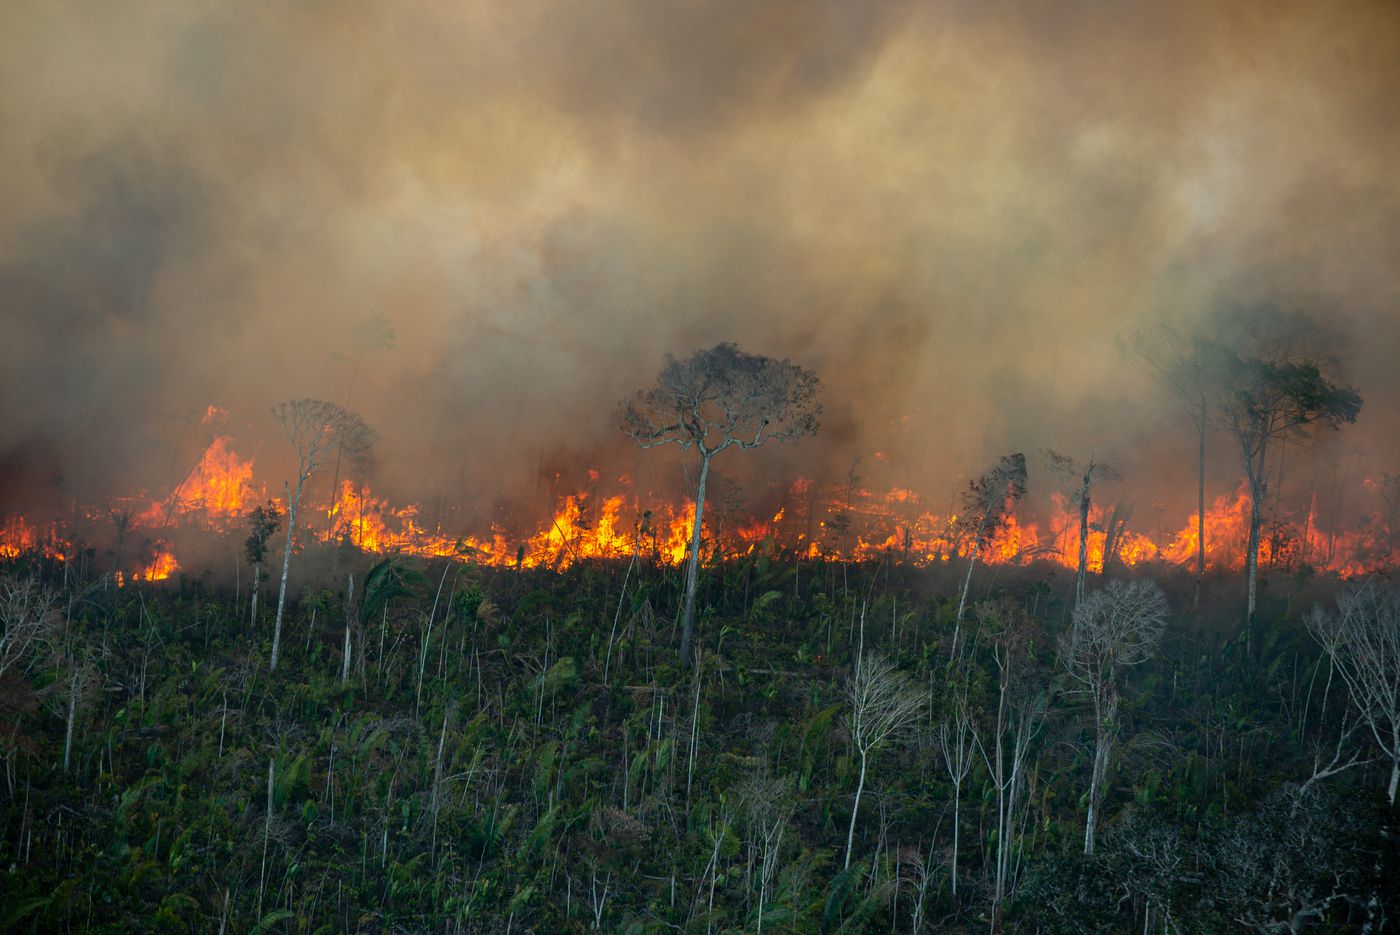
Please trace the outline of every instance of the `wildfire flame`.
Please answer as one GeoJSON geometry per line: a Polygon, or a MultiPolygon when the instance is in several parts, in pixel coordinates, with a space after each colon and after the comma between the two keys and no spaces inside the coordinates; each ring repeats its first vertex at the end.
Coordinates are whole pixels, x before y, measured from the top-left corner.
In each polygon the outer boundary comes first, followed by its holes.
{"type": "MultiPolygon", "coordinates": [[[[591,471],[590,491],[563,495],[550,519],[525,532],[495,525],[466,535],[424,522],[419,506],[397,506],[359,481],[341,480],[328,502],[312,503],[299,516],[299,538],[347,545],[367,553],[455,558],[492,566],[561,569],[583,560],[641,557],[673,565],[685,561],[690,549],[693,502],[646,504],[625,476],[617,480],[618,492],[597,494],[598,472],[591,471]]],[[[956,516],[925,510],[917,493],[899,488],[880,493],[862,489],[823,494],[808,478],[792,482],[771,518],[739,520],[708,503],[701,547],[706,559],[732,559],[763,550],[808,560],[867,561],[891,556],[917,565],[968,556],[974,542],[956,516]]],[[[191,525],[228,535],[240,532],[248,510],[267,495],[255,481],[253,460],[240,458],[225,435],[211,441],[190,473],[163,499],[134,498],[144,509],[92,510],[88,518],[120,517],[124,528],[160,531],[151,562],[130,575],[134,579],[159,582],[180,569],[166,532],[191,525]]],[[[1377,514],[1355,531],[1320,529],[1314,502],[1301,518],[1272,511],[1261,533],[1260,561],[1265,567],[1307,565],[1348,576],[1398,563],[1400,546],[1392,529],[1377,514]]],[[[1014,512],[982,548],[978,558],[996,565],[1048,561],[1073,569],[1079,559],[1079,514],[1062,496],[1055,496],[1045,524],[1014,512]]],[[[1112,512],[1097,502],[1090,511],[1086,569],[1101,573],[1106,560],[1130,567],[1157,562],[1193,568],[1196,559],[1197,521],[1194,513],[1174,532],[1159,528],[1153,536],[1120,523],[1108,556],[1112,512]]],[[[1207,568],[1239,568],[1243,561],[1250,509],[1248,490],[1244,487],[1216,498],[1205,513],[1207,568]]],[[[36,553],[60,560],[73,551],[54,523],[45,530],[21,515],[0,524],[0,561],[36,553]]],[[[220,422],[223,413],[211,408],[208,423],[220,422]]]]}

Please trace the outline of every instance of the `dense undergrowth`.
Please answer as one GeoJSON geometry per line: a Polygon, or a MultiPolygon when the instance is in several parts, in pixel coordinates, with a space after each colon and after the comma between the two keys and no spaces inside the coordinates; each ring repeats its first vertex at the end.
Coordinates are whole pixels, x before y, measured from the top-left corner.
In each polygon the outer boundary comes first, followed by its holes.
{"type": "Polygon", "coordinates": [[[1,675],[0,924],[6,931],[433,932],[803,932],[968,931],[1083,932],[1380,931],[1396,917],[1396,848],[1381,764],[1364,764],[1309,782],[1325,766],[1374,755],[1341,687],[1300,621],[1304,609],[1331,596],[1337,582],[1275,574],[1254,627],[1239,625],[1236,579],[1209,580],[1201,614],[1190,612],[1190,581],[1160,569],[1173,612],[1158,652],[1126,673],[1097,849],[1083,854],[1092,733],[1087,702],[1056,657],[1073,581],[1049,568],[993,569],[973,585],[980,604],[962,625],[967,647],[950,664],[955,569],[795,564],[758,556],[705,571],[697,667],[681,668],[675,656],[679,572],[618,562],[525,573],[342,557],[333,589],[309,589],[293,607],[277,671],[268,671],[269,621],[250,622],[247,593],[193,579],[116,588],[109,577],[80,582],[41,561],[10,563],[9,582],[39,575],[54,598],[58,629],[1,675]],[[890,657],[923,698],[915,722],[873,754],[847,866],[846,839],[858,777],[845,687],[858,653],[890,657]],[[975,737],[957,800],[937,738],[965,691],[975,737]],[[998,736],[1023,765],[997,783],[998,736]]]}

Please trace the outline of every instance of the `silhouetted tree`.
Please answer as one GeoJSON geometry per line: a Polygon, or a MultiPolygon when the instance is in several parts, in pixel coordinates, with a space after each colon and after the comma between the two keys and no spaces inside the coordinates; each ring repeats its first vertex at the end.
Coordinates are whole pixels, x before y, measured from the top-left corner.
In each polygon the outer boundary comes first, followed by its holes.
{"type": "Polygon", "coordinates": [[[1302,435],[1308,426],[1320,425],[1335,428],[1355,422],[1363,401],[1354,388],[1331,380],[1321,372],[1325,362],[1311,322],[1305,316],[1284,314],[1269,308],[1223,312],[1221,320],[1225,340],[1210,347],[1220,417],[1239,444],[1251,498],[1251,508],[1245,567],[1247,596],[1246,621],[1252,621],[1256,605],[1258,562],[1263,505],[1267,494],[1267,460],[1272,442],[1302,435]]]}
{"type": "Polygon", "coordinates": [[[261,575],[261,566],[266,556],[268,539],[280,528],[281,512],[274,500],[269,500],[265,504],[255,507],[247,516],[250,532],[245,542],[245,554],[254,567],[250,619],[251,624],[255,627],[257,622],[257,612],[261,575]]]}
{"type": "MultiPolygon", "coordinates": [[[[1045,454],[1049,470],[1065,481],[1073,483],[1071,501],[1079,510],[1079,542],[1075,597],[1076,606],[1083,602],[1087,563],[1087,539],[1093,486],[1102,480],[1119,478],[1117,471],[1108,465],[1094,461],[1092,455],[1087,462],[1082,464],[1065,455],[1046,449],[1045,454]]],[[[1107,551],[1103,560],[1107,563],[1107,551]]]]}
{"type": "Polygon", "coordinates": [[[782,441],[816,433],[821,406],[815,401],[820,382],[814,373],[788,361],[744,353],[731,343],[722,343],[679,360],[667,354],[655,385],[622,402],[617,415],[617,426],[642,449],[672,443],[697,452],[699,465],[686,585],[681,649],[682,664],[689,665],[694,628],[694,611],[705,495],[711,459],[729,447],[757,448],[771,439],[782,441]]]}
{"type": "Polygon", "coordinates": [[[296,516],[305,485],[333,449],[338,449],[353,460],[362,461],[368,457],[372,432],[359,416],[334,403],[315,399],[300,399],[282,403],[273,409],[273,415],[281,424],[298,457],[297,481],[294,490],[289,491],[288,526],[269,668],[275,670],[279,655],[281,630],[291,555],[294,543],[296,516]]]}
{"type": "Polygon", "coordinates": [[[1179,321],[1165,320],[1136,332],[1119,346],[1129,360],[1156,379],[1172,393],[1196,429],[1198,437],[1197,520],[1196,564],[1192,608],[1198,610],[1205,565],[1205,483],[1207,435],[1212,426],[1211,411],[1215,376],[1211,368],[1209,342],[1199,330],[1179,321]]]}

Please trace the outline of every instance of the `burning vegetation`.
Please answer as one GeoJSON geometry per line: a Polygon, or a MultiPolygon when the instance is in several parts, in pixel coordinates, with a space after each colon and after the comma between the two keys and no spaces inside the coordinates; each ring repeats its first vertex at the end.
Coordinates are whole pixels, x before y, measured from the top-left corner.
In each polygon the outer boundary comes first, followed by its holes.
{"type": "MultiPolygon", "coordinates": [[[[341,477],[335,490],[312,491],[310,506],[298,519],[299,538],[350,547],[369,554],[455,559],[495,567],[565,569],[581,561],[625,559],[635,555],[673,566],[686,561],[694,500],[660,501],[622,475],[608,483],[595,473],[588,487],[560,496],[553,514],[532,525],[513,526],[500,520],[483,529],[457,528],[450,512],[429,517],[420,504],[398,504],[376,493],[368,483],[341,477]]],[[[911,489],[820,488],[810,479],[798,478],[770,494],[777,507],[755,518],[722,511],[707,514],[702,531],[702,553],[706,561],[724,561],[761,551],[799,561],[865,562],[891,559],[918,566],[968,557],[973,540],[955,512],[930,509],[925,499],[911,489]]],[[[140,533],[154,542],[149,553],[116,570],[127,580],[160,581],[179,571],[178,544],[188,532],[242,536],[250,509],[270,498],[286,520],[286,498],[269,495],[269,478],[258,476],[253,459],[241,457],[232,438],[218,435],[183,482],[163,496],[134,495],[111,504],[82,506],[73,520],[8,516],[0,527],[0,559],[35,554],[63,562],[85,544],[72,530],[117,526],[123,540],[140,533]]],[[[1400,537],[1382,495],[1395,484],[1386,475],[1364,483],[1382,502],[1348,529],[1320,518],[1316,494],[1303,511],[1273,510],[1261,535],[1260,564],[1269,569],[1309,568],[1348,577],[1394,566],[1400,559],[1400,537]]],[[[1134,528],[1134,507],[1122,502],[1090,506],[1086,570],[1101,574],[1105,567],[1141,568],[1157,563],[1191,569],[1197,555],[1197,514],[1171,519],[1158,515],[1153,531],[1134,528]]],[[[1079,517],[1071,499],[1056,491],[1039,518],[1024,503],[985,544],[980,560],[999,565],[1026,565],[1040,560],[1075,570],[1079,551],[1079,517]]],[[[1206,569],[1241,571],[1248,535],[1251,502],[1246,482],[1237,489],[1214,497],[1204,513],[1206,569]]]]}

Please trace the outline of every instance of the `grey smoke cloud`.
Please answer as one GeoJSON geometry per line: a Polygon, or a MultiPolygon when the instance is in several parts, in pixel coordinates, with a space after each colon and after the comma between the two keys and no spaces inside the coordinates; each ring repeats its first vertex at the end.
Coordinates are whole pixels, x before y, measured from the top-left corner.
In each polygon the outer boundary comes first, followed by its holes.
{"type": "MultiPolygon", "coordinates": [[[[611,0],[587,4],[442,4],[10,3],[0,16],[0,304],[0,509],[166,485],[180,478],[206,434],[198,421],[209,403],[230,409],[229,431],[276,484],[284,448],[267,406],[306,394],[348,401],[379,430],[379,484],[405,497],[449,496],[486,511],[498,502],[536,504],[554,471],[653,472],[609,425],[616,399],[653,378],[662,356],[725,340],[812,366],[828,386],[823,433],[816,441],[720,466],[751,483],[795,473],[843,479],[859,457],[862,477],[943,496],[1007,449],[1093,451],[1121,466],[1139,497],[1189,503],[1190,436],[1168,404],[1115,354],[1114,335],[1154,316],[1264,298],[1309,309],[1355,338],[1347,372],[1368,399],[1361,423],[1345,436],[1377,471],[1400,467],[1393,351],[1400,346],[1400,181],[1395,172],[1400,17],[1389,4],[664,4],[611,0]],[[393,323],[394,349],[365,348],[355,328],[376,315],[393,323]]],[[[1232,453],[1216,444],[1223,483],[1232,453]]]]}

